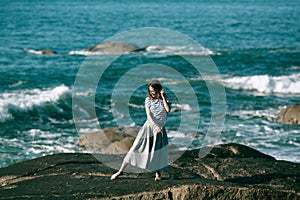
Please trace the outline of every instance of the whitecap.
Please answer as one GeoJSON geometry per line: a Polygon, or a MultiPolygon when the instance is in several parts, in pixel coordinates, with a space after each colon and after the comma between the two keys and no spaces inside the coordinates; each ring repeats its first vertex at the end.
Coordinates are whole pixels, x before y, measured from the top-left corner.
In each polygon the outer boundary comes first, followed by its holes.
{"type": "Polygon", "coordinates": [[[238,110],[227,113],[227,115],[238,117],[242,119],[248,120],[254,118],[264,118],[268,120],[269,121],[273,121],[275,117],[275,113],[276,114],[280,108],[266,108],[268,109],[260,110],[238,110]]]}
{"type": "Polygon", "coordinates": [[[157,53],[165,55],[170,55],[174,54],[181,55],[201,55],[203,56],[214,55],[217,54],[210,49],[208,48],[202,47],[196,46],[198,47],[188,46],[157,46],[153,45],[152,47],[151,45],[146,48],[146,52],[149,53],[157,53]]]}
{"type": "Polygon", "coordinates": [[[291,75],[276,76],[264,75],[244,76],[240,76],[229,78],[225,78],[223,81],[224,85],[229,88],[237,90],[241,90],[256,91],[260,93],[255,93],[256,95],[271,94],[300,94],[300,74],[293,74],[291,75]]]}
{"type": "Polygon", "coordinates": [[[21,85],[26,82],[22,81],[19,81],[15,83],[9,85],[9,87],[16,87],[21,85]]]}
{"type": "Polygon", "coordinates": [[[28,49],[24,49],[24,51],[26,51],[28,53],[40,55],[41,55],[44,53],[40,50],[28,49]]]}
{"type": "Polygon", "coordinates": [[[24,48],[23,50],[28,53],[33,54],[39,55],[46,54],[57,54],[57,52],[49,49],[30,49],[24,48]]]}
{"type": "Polygon", "coordinates": [[[74,50],[72,51],[71,51],[67,54],[71,55],[75,55],[88,56],[94,56],[109,55],[117,55],[130,54],[131,52],[118,53],[104,52],[96,51],[80,50],[74,50]]]}
{"type": "Polygon", "coordinates": [[[131,103],[128,103],[128,106],[134,108],[140,109],[144,109],[144,105],[139,105],[131,103]]]}
{"type": "Polygon", "coordinates": [[[178,104],[174,103],[173,105],[172,103],[172,112],[179,110],[186,111],[191,111],[192,109],[190,105],[188,104],[178,104]]]}
{"type": "Polygon", "coordinates": [[[40,106],[48,102],[55,103],[60,99],[60,97],[66,93],[70,93],[70,89],[66,86],[65,85],[61,85],[54,88],[40,89],[34,89],[16,90],[10,91],[0,94],[0,121],[4,121],[8,119],[12,119],[14,117],[10,114],[9,109],[15,110],[26,111],[31,109],[35,106],[40,106]]]}
{"type": "Polygon", "coordinates": [[[87,56],[100,55],[104,55],[103,53],[95,52],[88,51],[84,50],[74,50],[72,51],[71,52],[70,50],[69,55],[78,55],[87,56]]]}

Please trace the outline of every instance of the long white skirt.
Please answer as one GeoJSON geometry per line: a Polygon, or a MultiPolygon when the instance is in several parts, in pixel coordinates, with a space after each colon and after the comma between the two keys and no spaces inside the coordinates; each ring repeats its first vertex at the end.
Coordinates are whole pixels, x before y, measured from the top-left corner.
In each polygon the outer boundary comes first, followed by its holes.
{"type": "Polygon", "coordinates": [[[165,128],[162,129],[162,133],[157,133],[153,127],[148,120],[147,120],[142,127],[138,133],[136,138],[132,146],[127,154],[124,159],[125,162],[137,167],[151,171],[168,171],[168,140],[165,128]]]}

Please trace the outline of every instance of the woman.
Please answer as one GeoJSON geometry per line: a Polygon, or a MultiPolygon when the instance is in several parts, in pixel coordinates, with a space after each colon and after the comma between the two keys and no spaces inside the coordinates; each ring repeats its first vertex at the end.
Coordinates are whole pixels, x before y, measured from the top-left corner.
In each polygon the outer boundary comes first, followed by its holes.
{"type": "Polygon", "coordinates": [[[119,176],[122,174],[125,168],[128,164],[152,171],[156,171],[155,181],[161,180],[161,171],[168,171],[168,140],[165,128],[164,126],[167,119],[168,112],[170,112],[170,101],[166,96],[162,87],[159,81],[153,79],[148,85],[148,95],[145,100],[145,108],[147,116],[147,120],[142,127],[139,132],[132,146],[127,154],[124,159],[119,171],[111,176],[111,180],[115,180],[119,176]]]}

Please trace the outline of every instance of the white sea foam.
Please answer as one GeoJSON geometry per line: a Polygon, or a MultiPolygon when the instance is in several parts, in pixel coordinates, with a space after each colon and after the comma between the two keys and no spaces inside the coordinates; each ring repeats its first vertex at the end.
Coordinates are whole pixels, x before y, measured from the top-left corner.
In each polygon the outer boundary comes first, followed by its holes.
{"type": "Polygon", "coordinates": [[[24,81],[19,81],[15,83],[9,85],[9,87],[16,87],[22,85],[22,84],[27,82],[24,81]]]}
{"type": "Polygon", "coordinates": [[[191,111],[192,109],[189,104],[172,104],[172,111],[182,110],[183,111],[191,111]]]}
{"type": "Polygon", "coordinates": [[[146,54],[153,53],[159,54],[162,55],[171,55],[175,54],[180,55],[200,55],[205,56],[219,54],[214,52],[208,48],[200,47],[194,48],[196,47],[186,46],[148,46],[146,49],[146,54]]]}
{"type": "Polygon", "coordinates": [[[76,96],[80,96],[89,97],[95,93],[95,91],[91,89],[87,89],[89,90],[85,90],[84,92],[80,92],[76,91],[76,96]]]}
{"type": "Polygon", "coordinates": [[[300,66],[294,66],[294,65],[290,67],[289,70],[300,70],[300,66]]]}
{"type": "Polygon", "coordinates": [[[24,49],[24,51],[26,51],[28,53],[40,55],[44,54],[43,53],[43,51],[41,50],[28,49],[24,49]]]}
{"type": "Polygon", "coordinates": [[[47,49],[39,49],[41,50],[34,49],[30,49],[24,48],[23,50],[28,53],[33,54],[39,55],[46,54],[57,54],[55,51],[47,49]]]}
{"type": "Polygon", "coordinates": [[[169,131],[168,134],[169,137],[178,138],[184,138],[187,136],[185,134],[177,131],[169,131]]]}
{"type": "Polygon", "coordinates": [[[132,103],[128,103],[128,106],[134,108],[140,109],[144,109],[145,108],[144,105],[137,105],[132,103]]]}
{"type": "Polygon", "coordinates": [[[35,89],[15,90],[0,94],[0,121],[4,121],[7,119],[12,118],[12,116],[9,111],[10,109],[15,110],[19,110],[24,111],[32,109],[35,106],[40,106],[48,102],[54,103],[58,101],[61,96],[66,93],[70,92],[70,89],[64,85],[60,85],[60,86],[54,88],[40,89],[35,89]]]}
{"type": "Polygon", "coordinates": [[[114,53],[108,53],[100,52],[94,51],[96,52],[84,50],[72,50],[74,51],[70,51],[69,54],[70,55],[76,55],[89,56],[104,55],[109,55],[114,53]]]}
{"type": "Polygon", "coordinates": [[[277,108],[270,108],[263,110],[242,110],[234,111],[227,114],[231,116],[236,116],[242,119],[247,120],[254,118],[264,118],[270,120],[268,121],[273,121],[275,117],[275,114],[282,108],[281,107],[277,108]]]}
{"type": "Polygon", "coordinates": [[[35,129],[31,129],[22,133],[16,138],[0,138],[0,144],[1,142],[0,151],[1,151],[0,158],[2,162],[0,163],[0,167],[4,167],[10,164],[18,161],[23,160],[31,159],[39,157],[56,153],[64,153],[85,152],[76,145],[79,138],[79,134],[71,134],[67,132],[51,132],[48,130],[35,129]],[[14,151],[14,156],[11,156],[11,149],[15,150],[14,151]]]}
{"type": "MultiPolygon", "coordinates": [[[[155,53],[156,54],[165,56],[168,55],[178,54],[179,55],[204,55],[202,56],[211,55],[215,55],[215,54],[219,55],[219,53],[216,53],[209,49],[210,48],[198,47],[197,48],[186,46],[161,46],[151,45],[147,47],[146,47],[144,51],[140,51],[142,52],[146,55],[155,53]]],[[[103,55],[112,54],[110,53],[100,52],[96,52],[84,50],[74,50],[69,52],[69,55],[81,55],[88,56],[99,55],[103,55]]],[[[125,52],[125,54],[128,54],[132,52],[130,52],[125,52]]]]}
{"type": "Polygon", "coordinates": [[[245,90],[254,91],[258,92],[262,94],[300,94],[300,74],[292,74],[294,75],[275,76],[263,75],[245,76],[241,77],[241,76],[229,78],[225,78],[223,81],[226,87],[233,89],[240,90],[245,90]]]}

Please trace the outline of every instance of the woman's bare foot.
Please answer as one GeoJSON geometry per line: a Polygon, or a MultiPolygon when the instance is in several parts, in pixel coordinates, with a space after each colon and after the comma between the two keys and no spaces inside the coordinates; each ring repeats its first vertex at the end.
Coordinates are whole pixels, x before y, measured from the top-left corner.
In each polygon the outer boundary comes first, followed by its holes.
{"type": "Polygon", "coordinates": [[[160,172],[156,172],[155,182],[156,181],[160,181],[161,180],[161,176],[160,172]]]}
{"type": "Polygon", "coordinates": [[[122,172],[119,171],[111,176],[111,180],[114,180],[118,178],[123,172],[121,171],[122,172]]]}

